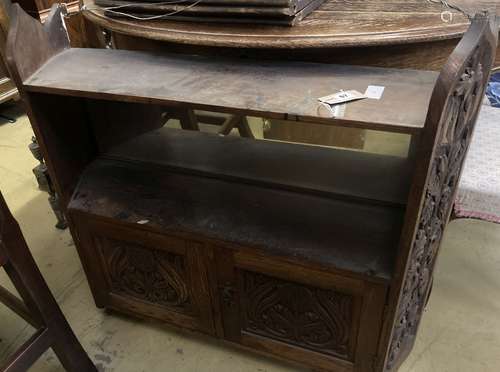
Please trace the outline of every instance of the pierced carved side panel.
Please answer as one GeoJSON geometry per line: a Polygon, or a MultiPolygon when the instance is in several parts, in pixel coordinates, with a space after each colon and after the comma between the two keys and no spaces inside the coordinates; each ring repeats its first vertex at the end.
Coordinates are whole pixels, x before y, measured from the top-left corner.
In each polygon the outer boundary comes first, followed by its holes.
{"type": "Polygon", "coordinates": [[[352,297],[332,290],[325,290],[286,281],[247,271],[241,271],[241,291],[243,319],[243,332],[254,334],[337,357],[348,358],[351,345],[351,332],[353,324],[353,310],[354,306],[352,297]]]}
{"type": "Polygon", "coordinates": [[[105,241],[101,250],[110,282],[112,292],[153,304],[167,307],[171,310],[187,313],[192,312],[192,302],[188,282],[185,257],[180,255],[160,250],[156,250],[128,242],[100,238],[105,241]]]}
{"type": "Polygon", "coordinates": [[[448,100],[448,105],[441,119],[442,123],[425,191],[423,205],[410,257],[403,288],[402,297],[399,305],[396,322],[392,337],[386,369],[390,370],[397,366],[412,346],[427,299],[431,283],[435,262],[442,239],[444,230],[449,218],[465,157],[471,138],[476,117],[484,94],[483,71],[482,65],[479,61],[479,53],[475,53],[474,57],[470,60],[466,69],[448,100]]]}

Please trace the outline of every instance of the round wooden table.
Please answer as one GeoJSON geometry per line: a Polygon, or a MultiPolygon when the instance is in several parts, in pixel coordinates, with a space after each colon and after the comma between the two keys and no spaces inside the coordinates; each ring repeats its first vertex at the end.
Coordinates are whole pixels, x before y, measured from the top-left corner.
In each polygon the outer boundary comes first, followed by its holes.
{"type": "MultiPolygon", "coordinates": [[[[85,0],[86,10],[83,15],[90,24],[111,31],[116,47],[132,49],[162,49],[202,53],[213,53],[216,47],[216,54],[247,55],[260,58],[282,58],[319,61],[323,62],[431,69],[439,69],[468,26],[468,19],[462,14],[426,0],[349,0],[328,0],[317,10],[295,27],[255,25],[199,23],[171,21],[156,21],[148,22],[111,18],[103,15],[103,11],[94,5],[92,0],[85,0]]],[[[486,8],[500,16],[500,0],[450,0],[450,3],[457,5],[470,14],[486,8]]],[[[496,60],[500,65],[500,51],[496,60]]]]}
{"type": "MultiPolygon", "coordinates": [[[[234,24],[197,23],[172,21],[161,21],[147,22],[105,17],[102,10],[95,6],[92,0],[85,0],[88,9],[84,12],[87,34],[92,47],[102,47],[103,43],[116,48],[202,54],[217,56],[235,56],[266,59],[284,59],[345,64],[437,70],[441,68],[468,27],[469,19],[462,14],[426,0],[328,0],[317,10],[294,27],[234,24]],[[108,36],[103,40],[103,29],[108,36]]],[[[265,138],[327,145],[364,148],[364,132],[360,130],[318,126],[312,130],[310,125],[306,127],[296,123],[280,122],[265,133],[265,138]]],[[[470,13],[486,8],[500,16],[500,0],[448,0],[470,13]]],[[[500,48],[497,54],[497,66],[500,66],[500,48]]]]}

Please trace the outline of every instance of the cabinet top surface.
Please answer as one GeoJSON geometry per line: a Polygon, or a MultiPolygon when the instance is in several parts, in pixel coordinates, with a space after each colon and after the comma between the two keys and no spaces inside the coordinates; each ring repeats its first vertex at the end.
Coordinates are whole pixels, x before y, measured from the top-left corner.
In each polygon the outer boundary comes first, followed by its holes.
{"type": "Polygon", "coordinates": [[[399,132],[414,133],[423,128],[432,91],[438,75],[436,72],[308,63],[210,59],[205,57],[187,56],[163,56],[147,53],[121,50],[83,49],[76,48],[67,50],[54,57],[24,82],[25,90],[30,91],[102,99],[171,105],[188,105],[193,108],[274,118],[399,132]],[[344,90],[354,89],[363,93],[369,85],[385,86],[381,100],[368,99],[347,103],[344,115],[336,118],[324,118],[319,111],[317,98],[344,90]]]}
{"type": "MultiPolygon", "coordinates": [[[[149,22],[110,18],[104,15],[102,10],[96,7],[91,0],[85,0],[88,10],[84,13],[86,18],[99,25],[113,31],[128,35],[157,40],[198,45],[261,48],[314,48],[400,44],[441,40],[461,37],[469,25],[467,18],[457,11],[445,8],[441,5],[424,0],[328,0],[317,10],[294,27],[201,23],[170,21],[153,21],[149,22]],[[442,18],[442,11],[450,11],[446,15],[442,18]]],[[[486,8],[500,16],[500,0],[453,0],[451,4],[459,6],[471,14],[486,8]]]]}

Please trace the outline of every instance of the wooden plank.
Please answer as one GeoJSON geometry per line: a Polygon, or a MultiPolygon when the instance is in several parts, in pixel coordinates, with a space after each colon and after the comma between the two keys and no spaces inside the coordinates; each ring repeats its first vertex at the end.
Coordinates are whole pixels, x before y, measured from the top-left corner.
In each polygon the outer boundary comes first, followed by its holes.
{"type": "Polygon", "coordinates": [[[33,318],[25,304],[18,298],[6,289],[0,285],[0,302],[10,309],[19,316],[24,319],[24,320],[35,328],[40,327],[40,324],[33,318]]]}
{"type": "Polygon", "coordinates": [[[318,0],[312,0],[302,1],[300,9],[296,5],[278,6],[268,6],[236,5],[229,6],[209,4],[204,2],[199,5],[190,6],[189,3],[166,3],[162,2],[156,3],[132,2],[124,0],[96,0],[95,4],[104,8],[111,7],[118,7],[116,11],[124,13],[139,13],[162,14],[174,12],[179,12],[178,16],[182,17],[185,14],[197,14],[201,16],[206,15],[210,15],[222,17],[232,17],[236,16],[245,17],[253,16],[258,17],[268,17],[293,16],[313,2],[318,2],[318,0]]]}
{"type": "Polygon", "coordinates": [[[241,60],[223,60],[194,56],[161,56],[144,52],[117,50],[75,49],[65,51],[52,59],[23,83],[28,91],[71,95],[84,97],[170,105],[189,105],[193,108],[274,118],[411,133],[417,132],[423,127],[430,97],[437,76],[435,72],[293,62],[265,62],[241,60]],[[385,85],[384,97],[379,100],[365,100],[349,103],[345,115],[341,118],[324,118],[319,115],[317,98],[340,90],[355,89],[363,93],[368,85],[385,85]]]}
{"type": "Polygon", "coordinates": [[[304,0],[294,6],[289,6],[285,8],[272,7],[268,6],[262,7],[241,7],[233,6],[227,7],[205,5],[203,6],[193,4],[177,5],[172,5],[148,4],[142,3],[132,4],[119,0],[97,0],[96,5],[102,6],[105,10],[104,15],[114,18],[133,18],[137,20],[174,20],[192,22],[201,22],[255,24],[282,25],[294,26],[301,21],[320,6],[326,0],[304,0]]]}
{"type": "Polygon", "coordinates": [[[84,173],[68,209],[136,225],[139,220],[149,220],[144,227],[171,234],[187,234],[192,239],[212,239],[260,249],[271,255],[317,264],[327,267],[376,278],[387,279],[391,277],[404,209],[400,208],[343,201],[200,177],[172,173],[160,168],[149,167],[102,159],[95,161],[84,173]],[[149,181],[155,179],[154,185],[149,181]]]}
{"type": "Polygon", "coordinates": [[[0,365],[0,369],[4,372],[22,372],[27,371],[42,354],[50,348],[52,341],[52,336],[48,329],[41,329],[34,334],[18,351],[4,362],[4,365],[0,365]]]}
{"type": "MultiPolygon", "coordinates": [[[[229,6],[251,6],[274,7],[301,7],[299,6],[308,0],[203,0],[203,4],[208,4],[210,5],[215,4],[229,6]]],[[[149,3],[163,3],[165,0],[150,0],[149,3]]],[[[196,2],[198,0],[186,0],[182,2],[184,3],[191,4],[196,2]]],[[[144,2],[141,0],[129,0],[129,2],[144,2]]]]}
{"type": "Polygon", "coordinates": [[[183,172],[201,174],[207,176],[284,188],[339,197],[360,198],[405,205],[408,197],[412,165],[404,158],[364,153],[357,151],[257,140],[253,141],[237,137],[222,137],[211,134],[163,128],[135,138],[108,151],[105,156],[134,162],[154,164],[183,172]]]}

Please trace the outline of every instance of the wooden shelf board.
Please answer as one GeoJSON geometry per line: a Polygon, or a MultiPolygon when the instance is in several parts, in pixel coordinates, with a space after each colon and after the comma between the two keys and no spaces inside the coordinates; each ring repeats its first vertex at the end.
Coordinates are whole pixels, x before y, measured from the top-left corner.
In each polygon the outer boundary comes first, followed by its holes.
{"type": "Polygon", "coordinates": [[[148,222],[136,226],[172,234],[189,234],[190,238],[215,240],[246,247],[254,247],[268,254],[294,260],[310,262],[329,268],[343,270],[384,280],[391,278],[404,212],[403,208],[349,202],[332,199],[190,175],[174,173],[164,169],[149,169],[114,160],[98,159],[86,169],[69,206],[69,211],[89,214],[101,218],[112,219],[116,222],[137,224],[140,220],[148,222]]]}
{"type": "Polygon", "coordinates": [[[26,91],[68,95],[91,98],[182,106],[186,105],[192,108],[265,117],[398,132],[417,133],[424,125],[429,102],[438,75],[436,72],[294,62],[284,62],[233,60],[181,55],[158,55],[137,51],[71,48],[55,56],[24,82],[26,91]],[[353,89],[364,92],[368,85],[385,85],[385,92],[381,100],[368,99],[349,103],[343,118],[326,118],[319,116],[317,98],[339,91],[353,89]]]}
{"type": "Polygon", "coordinates": [[[365,153],[359,151],[259,140],[251,140],[234,136],[224,137],[212,134],[166,128],[162,128],[137,137],[113,148],[106,153],[105,157],[135,162],[141,165],[154,164],[177,171],[199,174],[210,177],[234,180],[241,182],[251,183],[343,198],[357,198],[392,204],[405,205],[407,201],[409,192],[412,166],[406,158],[365,153]]]}

